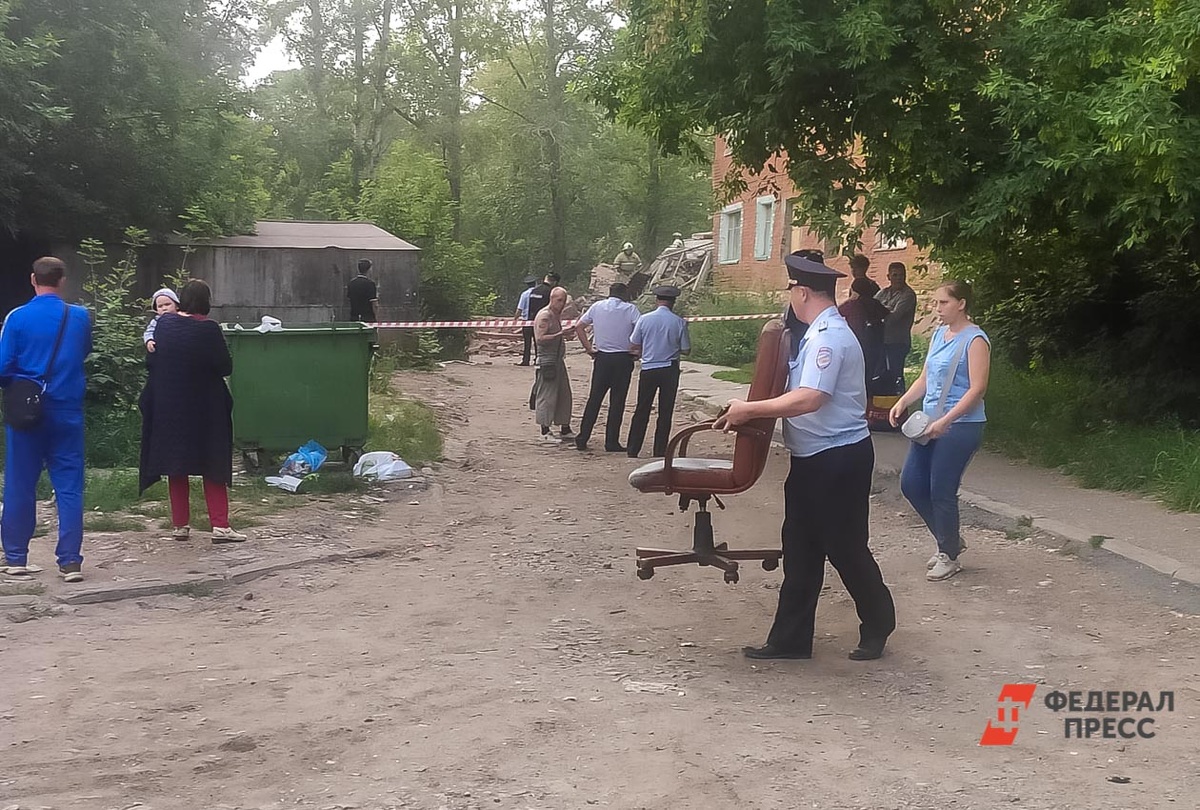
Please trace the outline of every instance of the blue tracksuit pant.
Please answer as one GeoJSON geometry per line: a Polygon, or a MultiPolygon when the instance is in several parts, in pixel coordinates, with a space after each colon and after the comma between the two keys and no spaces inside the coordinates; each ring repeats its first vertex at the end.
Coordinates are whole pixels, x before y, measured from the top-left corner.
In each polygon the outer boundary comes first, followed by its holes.
{"type": "Polygon", "coordinates": [[[0,529],[5,556],[9,565],[24,565],[27,561],[29,545],[36,525],[36,486],[43,468],[47,469],[55,492],[59,523],[59,537],[56,549],[57,562],[59,566],[82,562],[84,471],[84,417],[81,411],[59,411],[47,409],[42,424],[27,432],[6,428],[7,449],[5,462],[4,501],[0,529]]]}

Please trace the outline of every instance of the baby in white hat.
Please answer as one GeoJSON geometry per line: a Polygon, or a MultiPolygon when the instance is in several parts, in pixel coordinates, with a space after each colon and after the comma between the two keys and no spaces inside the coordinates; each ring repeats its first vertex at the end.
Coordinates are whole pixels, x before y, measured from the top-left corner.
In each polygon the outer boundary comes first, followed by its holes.
{"type": "Polygon", "coordinates": [[[162,314],[178,312],[179,299],[176,293],[168,288],[162,288],[155,292],[150,300],[155,316],[149,323],[143,333],[143,342],[148,352],[155,352],[154,333],[159,318],[162,314]]]}

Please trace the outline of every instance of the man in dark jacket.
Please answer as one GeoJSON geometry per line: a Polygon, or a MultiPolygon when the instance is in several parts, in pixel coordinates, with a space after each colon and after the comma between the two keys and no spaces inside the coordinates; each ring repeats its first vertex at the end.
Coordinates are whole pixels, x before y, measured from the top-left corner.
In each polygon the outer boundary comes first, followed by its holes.
{"type": "Polygon", "coordinates": [[[36,297],[9,313],[0,336],[0,385],[6,388],[19,378],[43,383],[42,419],[34,428],[20,430],[8,425],[4,487],[4,510],[0,525],[5,558],[5,573],[23,576],[41,569],[28,565],[29,544],[36,525],[36,485],[43,469],[47,469],[55,492],[60,531],[56,551],[59,572],[66,582],[81,582],[84,474],[84,427],[83,404],[86,383],[84,360],[92,350],[91,318],[85,307],[67,304],[60,293],[67,266],[55,257],[43,257],[34,262],[31,281],[36,297]]]}
{"type": "Polygon", "coordinates": [[[347,289],[348,297],[350,301],[350,317],[352,321],[371,323],[376,322],[376,314],[375,309],[378,302],[378,292],[376,283],[368,275],[373,263],[366,259],[358,261],[358,275],[349,282],[347,289]]]}

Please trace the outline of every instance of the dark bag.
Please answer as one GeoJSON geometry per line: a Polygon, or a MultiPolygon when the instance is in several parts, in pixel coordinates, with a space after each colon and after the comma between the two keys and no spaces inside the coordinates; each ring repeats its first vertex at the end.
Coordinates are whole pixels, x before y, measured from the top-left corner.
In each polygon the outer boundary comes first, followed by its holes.
{"type": "Polygon", "coordinates": [[[16,378],[4,389],[3,396],[5,424],[17,430],[30,430],[38,426],[43,420],[44,410],[43,398],[47,388],[50,373],[58,354],[64,335],[69,315],[69,307],[65,302],[63,316],[52,354],[40,379],[16,378]]]}

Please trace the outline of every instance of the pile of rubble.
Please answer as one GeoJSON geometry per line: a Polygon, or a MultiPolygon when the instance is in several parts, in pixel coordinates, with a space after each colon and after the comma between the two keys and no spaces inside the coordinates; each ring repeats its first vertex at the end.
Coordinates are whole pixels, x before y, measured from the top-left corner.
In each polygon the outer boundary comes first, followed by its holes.
{"type": "Polygon", "coordinates": [[[670,284],[679,287],[682,299],[686,300],[687,296],[702,289],[709,280],[712,268],[714,240],[711,232],[694,234],[683,241],[683,248],[666,248],[650,263],[649,267],[626,279],[613,264],[600,263],[592,269],[589,287],[586,293],[574,300],[583,310],[590,304],[607,296],[610,285],[622,280],[629,285],[631,299],[640,306],[651,304],[653,297],[653,289],[659,285],[670,284]]]}

